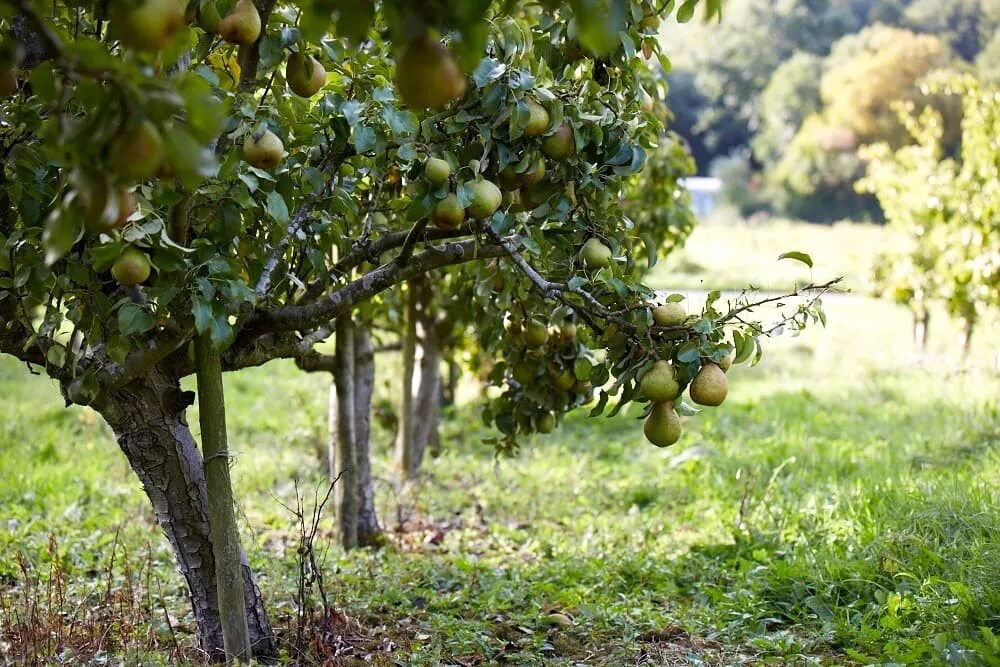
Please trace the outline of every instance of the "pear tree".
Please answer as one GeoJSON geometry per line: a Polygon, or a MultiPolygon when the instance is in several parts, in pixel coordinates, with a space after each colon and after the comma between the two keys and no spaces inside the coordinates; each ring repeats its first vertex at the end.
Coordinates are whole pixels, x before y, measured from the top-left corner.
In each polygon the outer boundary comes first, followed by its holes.
{"type": "MultiPolygon", "coordinates": [[[[239,539],[235,518],[222,374],[281,359],[331,368],[344,392],[357,397],[358,338],[353,332],[389,289],[458,265],[469,271],[477,344],[497,360],[488,376],[495,389],[482,412],[499,450],[516,450],[526,434],[552,431],[568,411],[592,403],[591,414],[614,414],[639,401],[653,444],[668,444],[679,436],[678,402],[650,402],[638,393],[642,376],[659,361],[671,365],[678,388],[687,387],[711,362],[756,360],[766,329],[750,317],[754,304],[746,294],[723,306],[716,293],[677,324],[661,325],[652,317],[657,295],[637,279],[636,262],[654,262],[659,245],[638,235],[625,196],[650,155],[661,149],[661,124],[640,89],[660,55],[655,29],[660,20],[688,20],[699,7],[708,18],[719,14],[719,0],[691,0],[658,8],[635,0],[552,2],[423,2],[346,0],[328,3],[267,0],[131,0],[52,2],[5,0],[0,5],[0,142],[5,158],[0,175],[0,351],[55,379],[68,404],[90,406],[107,422],[147,494],[188,586],[202,649],[216,659],[274,655],[276,648],[264,603],[239,539]],[[185,415],[196,396],[181,387],[182,377],[197,376],[202,441],[199,449],[185,415]],[[314,347],[333,333],[342,352],[331,360],[314,347]],[[448,163],[432,180],[422,178],[430,157],[448,163]],[[434,217],[444,200],[452,210],[434,217]]],[[[799,327],[821,316],[815,295],[787,317],[786,326],[799,327]]],[[[357,503],[357,479],[342,486],[343,504],[357,503]]],[[[706,402],[722,400],[713,371],[706,402]]],[[[357,477],[361,462],[348,458],[343,468],[357,477]]],[[[357,419],[344,422],[345,436],[356,437],[357,419]]]]}

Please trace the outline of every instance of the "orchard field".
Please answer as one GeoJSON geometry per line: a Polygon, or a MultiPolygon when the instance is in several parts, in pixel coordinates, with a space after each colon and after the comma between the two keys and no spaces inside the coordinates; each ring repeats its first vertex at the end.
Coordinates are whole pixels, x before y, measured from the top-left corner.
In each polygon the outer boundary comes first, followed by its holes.
{"type": "MultiPolygon", "coordinates": [[[[302,629],[313,638],[310,660],[332,664],[469,665],[1000,664],[1000,380],[996,367],[1000,330],[996,318],[979,323],[968,362],[959,363],[954,321],[932,316],[930,348],[918,356],[910,342],[910,317],[902,307],[863,296],[872,253],[893,243],[886,228],[777,222],[754,226],[718,223],[699,226],[685,249],[656,268],[650,284],[703,299],[702,289],[739,289],[749,281],[772,290],[810,279],[808,268],[775,260],[789,248],[813,254],[817,280],[841,273],[854,293],[826,298],[829,326],[769,342],[759,368],[733,367],[727,408],[685,418],[685,434],[677,446],[663,450],[645,444],[637,405],[612,420],[573,415],[559,432],[533,436],[516,458],[495,458],[470,389],[442,424],[442,453],[428,461],[418,487],[402,490],[393,480],[389,432],[377,425],[372,437],[378,507],[388,542],[380,550],[339,551],[325,514],[314,544],[331,613],[302,629]]],[[[88,408],[66,408],[54,384],[4,356],[0,368],[0,662],[175,664],[198,661],[191,611],[170,550],[137,480],[99,417],[88,408]]],[[[300,496],[307,509],[325,491],[328,376],[303,374],[287,361],[225,377],[242,539],[270,605],[286,662],[295,656],[299,525],[289,510],[300,496]]],[[[375,405],[393,397],[398,359],[381,354],[375,405]]]]}

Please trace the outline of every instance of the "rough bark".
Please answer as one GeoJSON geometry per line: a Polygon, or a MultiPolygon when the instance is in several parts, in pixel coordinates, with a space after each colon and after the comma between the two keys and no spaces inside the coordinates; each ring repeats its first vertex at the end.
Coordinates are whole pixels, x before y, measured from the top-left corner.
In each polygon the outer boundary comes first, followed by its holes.
{"type": "Polygon", "coordinates": [[[252,657],[248,625],[244,608],[245,597],[241,561],[242,552],[235,512],[235,504],[229,470],[229,454],[221,358],[207,332],[195,340],[199,410],[209,515],[212,534],[213,553],[215,558],[220,620],[227,660],[248,661],[252,657]]]}
{"type": "MultiPolygon", "coordinates": [[[[114,432],[121,448],[141,482],[154,510],[157,521],[173,548],[181,574],[185,577],[197,623],[200,647],[214,660],[224,657],[224,644],[220,619],[203,459],[186,422],[185,411],[191,400],[189,394],[181,391],[178,381],[155,369],[144,377],[106,395],[95,406],[114,432]]],[[[242,575],[244,583],[246,615],[254,656],[267,658],[277,653],[261,594],[245,556],[241,553],[242,575]]]]}
{"type": "Polygon", "coordinates": [[[350,313],[338,318],[336,322],[336,360],[335,381],[337,397],[337,433],[335,478],[339,477],[336,487],[336,509],[337,525],[341,543],[346,550],[358,546],[359,501],[358,486],[358,466],[354,397],[355,372],[354,325],[350,313]]]}
{"type": "Polygon", "coordinates": [[[437,446],[442,398],[442,334],[443,322],[439,321],[433,311],[433,293],[425,280],[416,280],[411,282],[407,300],[406,323],[403,346],[404,371],[400,429],[397,441],[397,461],[404,479],[413,479],[417,477],[426,451],[437,446]]]}
{"type": "Polygon", "coordinates": [[[381,533],[375,507],[374,488],[371,461],[371,414],[372,398],[375,381],[375,359],[370,326],[364,323],[358,323],[355,327],[354,349],[355,355],[354,407],[355,423],[355,446],[357,455],[359,508],[358,525],[358,543],[362,546],[372,546],[381,543],[381,533]]]}

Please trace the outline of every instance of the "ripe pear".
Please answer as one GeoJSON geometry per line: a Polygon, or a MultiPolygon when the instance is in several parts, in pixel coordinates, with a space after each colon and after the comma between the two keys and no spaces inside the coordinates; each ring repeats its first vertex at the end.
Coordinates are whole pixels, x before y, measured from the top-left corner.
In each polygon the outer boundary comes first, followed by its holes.
{"type": "Polygon", "coordinates": [[[132,49],[151,52],[162,50],[185,25],[185,4],[177,0],[144,0],[138,4],[134,4],[128,0],[113,0],[109,13],[111,34],[119,39],[126,46],[132,49]]]}
{"type": "Polygon", "coordinates": [[[574,135],[571,127],[567,125],[561,125],[553,134],[544,138],[542,142],[542,150],[544,154],[553,159],[558,160],[562,160],[566,159],[574,154],[576,148],[574,135]]]}
{"type": "Polygon", "coordinates": [[[439,186],[447,182],[451,175],[451,168],[448,162],[444,159],[431,157],[427,159],[424,165],[424,176],[427,181],[434,185],[439,186]]]}
{"type": "Polygon", "coordinates": [[[692,382],[689,389],[691,399],[698,404],[708,406],[718,406],[725,400],[727,393],[727,379],[723,370],[716,364],[710,361],[704,363],[692,382]]]}
{"type": "Polygon", "coordinates": [[[162,136],[156,126],[148,120],[144,120],[120,135],[113,143],[110,156],[114,168],[122,177],[129,179],[140,180],[156,175],[163,161],[164,155],[164,144],[162,136]]]}
{"type": "Polygon", "coordinates": [[[326,70],[316,58],[300,53],[293,53],[289,56],[286,66],[286,81],[290,89],[297,95],[304,98],[310,98],[320,90],[326,82],[326,70]]]}
{"type": "Polygon", "coordinates": [[[265,130],[258,136],[251,134],[247,136],[243,149],[244,159],[253,166],[261,169],[270,170],[277,166],[282,160],[285,154],[283,144],[279,137],[269,130],[265,130]]]}
{"type": "Polygon", "coordinates": [[[0,67],[0,98],[12,97],[17,91],[18,87],[18,83],[15,69],[12,67],[0,67]]]}
{"type": "Polygon", "coordinates": [[[681,436],[682,428],[679,416],[675,410],[672,402],[654,403],[651,411],[646,419],[644,426],[644,433],[648,441],[658,447],[667,447],[677,442],[681,436]]]}
{"type": "Polygon", "coordinates": [[[143,283],[149,278],[151,271],[151,265],[145,253],[131,246],[126,248],[112,266],[111,272],[114,279],[122,286],[135,286],[143,283]]]}
{"type": "Polygon", "coordinates": [[[537,184],[543,180],[546,174],[546,166],[544,160],[539,157],[531,166],[527,171],[520,175],[521,182],[524,186],[529,187],[537,184]]]}
{"type": "Polygon", "coordinates": [[[260,36],[262,27],[260,15],[252,0],[238,0],[228,15],[221,19],[219,26],[219,33],[223,40],[236,45],[247,46],[254,44],[260,36]]]}
{"type": "Polygon", "coordinates": [[[559,331],[560,337],[563,341],[568,342],[574,340],[577,334],[577,325],[572,322],[566,322],[561,326],[559,331]]]}
{"type": "Polygon", "coordinates": [[[502,194],[499,188],[490,181],[485,180],[471,181],[466,183],[466,188],[470,190],[472,197],[467,210],[470,217],[477,220],[483,219],[493,215],[502,202],[502,194]]]}
{"type": "Polygon", "coordinates": [[[590,269],[594,269],[605,268],[611,265],[613,256],[611,249],[597,238],[593,237],[586,241],[581,251],[581,256],[586,267],[590,269]]]}
{"type": "Polygon", "coordinates": [[[395,84],[402,100],[407,106],[423,109],[441,109],[454,100],[463,96],[466,88],[465,78],[450,50],[441,44],[428,33],[408,43],[397,60],[396,67],[395,84]]]}
{"type": "Polygon", "coordinates": [[[457,228],[461,225],[465,218],[465,212],[458,199],[455,194],[448,194],[446,197],[438,202],[432,212],[431,219],[434,225],[443,230],[452,230],[457,228]]]}
{"type": "Polygon", "coordinates": [[[537,417],[535,421],[535,428],[537,432],[544,434],[550,433],[554,430],[556,421],[555,416],[551,413],[545,413],[537,417]]]}
{"type": "Polygon", "coordinates": [[[550,120],[549,112],[539,103],[529,98],[525,100],[527,106],[529,111],[529,119],[524,129],[524,136],[529,137],[533,137],[542,135],[548,127],[550,120]]]}
{"type": "Polygon", "coordinates": [[[533,319],[525,324],[523,335],[524,341],[528,347],[539,347],[545,344],[549,338],[549,333],[546,326],[537,320],[533,319]]]}
{"type": "Polygon", "coordinates": [[[513,366],[512,371],[512,375],[515,380],[522,385],[526,385],[532,382],[535,378],[536,366],[533,365],[525,361],[520,361],[513,366]]]}
{"type": "Polygon", "coordinates": [[[653,402],[659,403],[676,399],[680,392],[680,387],[676,381],[674,368],[665,360],[659,360],[654,365],[643,377],[639,386],[640,393],[646,398],[653,402]]]}
{"type": "Polygon", "coordinates": [[[681,324],[685,321],[687,316],[684,306],[679,302],[669,302],[657,306],[652,310],[652,314],[655,324],[659,326],[676,326],[681,324]]]}

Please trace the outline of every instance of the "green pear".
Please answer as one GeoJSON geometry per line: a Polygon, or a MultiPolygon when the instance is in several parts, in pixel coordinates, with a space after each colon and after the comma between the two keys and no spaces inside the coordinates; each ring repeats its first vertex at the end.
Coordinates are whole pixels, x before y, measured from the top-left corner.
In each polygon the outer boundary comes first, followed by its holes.
{"type": "Polygon", "coordinates": [[[525,324],[523,335],[525,344],[530,347],[539,347],[545,344],[549,338],[549,333],[546,326],[537,320],[533,319],[525,324]]]}
{"type": "Polygon", "coordinates": [[[536,185],[543,180],[546,174],[546,166],[543,159],[538,158],[529,169],[520,175],[520,181],[524,186],[529,187],[536,185]]]}
{"type": "Polygon", "coordinates": [[[677,442],[681,436],[682,428],[679,416],[675,410],[672,402],[661,402],[653,404],[652,410],[647,417],[644,426],[644,433],[647,440],[657,447],[667,447],[677,442]]]}
{"type": "Polygon", "coordinates": [[[185,4],[177,0],[145,0],[138,4],[123,0],[112,0],[109,15],[110,22],[109,27],[110,33],[128,47],[136,50],[152,52],[162,50],[184,26],[185,4]]]}
{"type": "Polygon", "coordinates": [[[326,70],[316,58],[300,53],[293,53],[289,56],[286,66],[286,81],[290,89],[297,95],[304,98],[310,98],[320,90],[326,82],[326,70]]]}
{"type": "Polygon", "coordinates": [[[244,159],[253,166],[261,169],[270,170],[277,166],[282,160],[285,154],[283,144],[279,137],[269,130],[265,130],[258,135],[248,134],[243,147],[244,159]]]}
{"type": "Polygon", "coordinates": [[[596,269],[609,267],[612,263],[613,255],[611,249],[597,238],[593,237],[586,241],[581,251],[581,256],[586,267],[590,269],[596,269]]]}
{"type": "Polygon", "coordinates": [[[552,413],[544,413],[536,418],[535,423],[535,428],[537,432],[544,434],[550,433],[554,430],[556,422],[555,417],[552,413]]]}
{"type": "Polygon", "coordinates": [[[709,361],[704,363],[692,382],[689,389],[690,398],[696,403],[707,406],[718,406],[724,401],[727,395],[727,379],[723,370],[715,363],[709,361]]]}
{"type": "Polygon", "coordinates": [[[260,36],[262,28],[261,18],[257,9],[252,0],[238,0],[232,10],[219,22],[219,34],[226,42],[243,46],[249,46],[255,43],[260,36]]]}
{"type": "Polygon", "coordinates": [[[639,388],[641,395],[653,402],[673,401],[680,394],[680,387],[676,380],[674,368],[667,362],[659,359],[654,365],[642,378],[639,388]]]}
{"type": "Polygon", "coordinates": [[[438,202],[432,212],[431,219],[434,225],[443,230],[452,230],[457,228],[461,225],[465,218],[465,212],[458,199],[455,194],[448,194],[446,197],[438,202]]]}
{"type": "Polygon", "coordinates": [[[140,180],[151,177],[157,173],[163,161],[164,155],[164,144],[162,136],[156,126],[148,120],[144,120],[118,136],[111,147],[111,161],[116,172],[126,179],[140,180]]]}
{"type": "Polygon", "coordinates": [[[441,109],[454,100],[463,96],[466,88],[465,77],[450,50],[441,44],[427,32],[406,45],[396,62],[396,74],[394,80],[401,99],[408,106],[421,109],[441,109]]]}
{"type": "Polygon", "coordinates": [[[502,202],[502,194],[499,188],[490,181],[486,180],[466,182],[465,186],[471,192],[471,200],[467,210],[470,217],[476,220],[484,219],[493,215],[502,202]]]}
{"type": "Polygon", "coordinates": [[[451,168],[449,164],[445,159],[431,157],[426,160],[424,167],[424,176],[427,181],[434,185],[439,186],[447,182],[451,175],[451,168]]]}
{"type": "Polygon", "coordinates": [[[655,324],[661,326],[677,326],[684,323],[687,317],[686,311],[683,305],[679,302],[669,302],[657,306],[652,310],[652,314],[655,324]]]}
{"type": "Polygon", "coordinates": [[[576,148],[574,135],[571,127],[567,125],[561,125],[554,133],[544,138],[542,142],[542,152],[549,157],[556,160],[562,160],[566,159],[574,154],[576,148]]]}
{"type": "Polygon", "coordinates": [[[151,265],[145,253],[131,246],[126,248],[112,266],[111,272],[114,279],[122,286],[135,286],[143,283],[149,278],[151,271],[151,265]]]}
{"type": "Polygon", "coordinates": [[[542,135],[548,127],[550,120],[549,112],[540,104],[533,99],[527,98],[525,100],[529,113],[529,119],[524,129],[524,136],[529,137],[533,137],[542,135]]]}
{"type": "Polygon", "coordinates": [[[566,369],[560,370],[557,367],[554,372],[550,373],[554,386],[561,391],[568,391],[573,388],[576,382],[575,376],[570,370],[566,369]]]}

